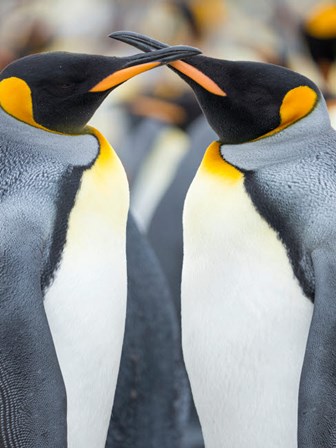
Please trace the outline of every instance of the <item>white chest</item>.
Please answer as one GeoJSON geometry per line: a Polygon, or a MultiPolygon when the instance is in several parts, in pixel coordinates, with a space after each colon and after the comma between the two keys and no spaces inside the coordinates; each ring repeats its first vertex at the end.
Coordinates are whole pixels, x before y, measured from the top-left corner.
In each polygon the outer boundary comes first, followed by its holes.
{"type": "Polygon", "coordinates": [[[298,386],[313,306],[303,294],[294,276],[284,247],[275,233],[256,211],[244,189],[243,180],[230,181],[200,170],[190,189],[186,200],[184,214],[184,259],[182,283],[182,331],[184,356],[207,448],[265,448],[296,448],[298,386]]]}
{"type": "Polygon", "coordinates": [[[105,152],[105,159],[97,161],[93,168],[84,174],[79,192],[70,216],[67,238],[59,270],[45,298],[45,307],[67,392],[67,400],[68,444],[69,448],[105,448],[106,435],[111,414],[123,340],[125,319],[127,288],[126,259],[125,247],[126,243],[126,223],[128,207],[128,189],[126,177],[119,161],[114,154],[107,156],[105,152]]]}

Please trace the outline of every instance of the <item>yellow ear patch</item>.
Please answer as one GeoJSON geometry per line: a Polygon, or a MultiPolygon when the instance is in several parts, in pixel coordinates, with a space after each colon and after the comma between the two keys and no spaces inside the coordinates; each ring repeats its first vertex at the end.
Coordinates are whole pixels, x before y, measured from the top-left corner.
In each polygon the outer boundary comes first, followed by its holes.
{"type": "Polygon", "coordinates": [[[316,103],[317,99],[317,93],[311,88],[307,86],[299,86],[289,91],[285,96],[282,102],[280,109],[280,125],[276,128],[269,132],[257,138],[256,140],[270,136],[276,134],[297,121],[309,114],[313,109],[316,103]]]}
{"type": "Polygon", "coordinates": [[[34,120],[33,116],[33,112],[31,91],[26,82],[19,78],[14,77],[4,79],[0,83],[0,105],[6,112],[19,120],[36,127],[45,129],[34,120]]]}
{"type": "Polygon", "coordinates": [[[243,175],[240,171],[231,165],[222,158],[220,151],[220,143],[217,141],[213,141],[209,146],[206,151],[199,169],[206,171],[212,175],[216,175],[221,177],[232,183],[237,181],[241,179],[243,175]]]}

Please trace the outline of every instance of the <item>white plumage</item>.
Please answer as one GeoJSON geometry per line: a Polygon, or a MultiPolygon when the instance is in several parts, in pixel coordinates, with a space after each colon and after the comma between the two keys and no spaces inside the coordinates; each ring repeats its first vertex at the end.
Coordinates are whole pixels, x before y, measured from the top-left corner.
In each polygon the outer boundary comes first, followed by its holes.
{"type": "Polygon", "coordinates": [[[244,188],[243,179],[233,180],[210,173],[201,166],[191,186],[186,199],[184,213],[184,259],[182,285],[182,324],[183,352],[207,448],[282,448],[295,448],[297,444],[297,418],[299,381],[313,306],[303,293],[293,273],[284,247],[276,233],[257,212],[244,188]]]}

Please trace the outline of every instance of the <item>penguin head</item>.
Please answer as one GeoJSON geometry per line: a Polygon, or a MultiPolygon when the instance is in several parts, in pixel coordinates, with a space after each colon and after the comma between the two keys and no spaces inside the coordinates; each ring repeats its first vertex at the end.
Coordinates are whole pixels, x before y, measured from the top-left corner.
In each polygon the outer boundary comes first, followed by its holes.
{"type": "Polygon", "coordinates": [[[36,54],[24,57],[15,61],[6,67],[0,74],[0,106],[8,113],[18,119],[34,126],[62,133],[75,134],[83,132],[85,126],[101,103],[112,90],[135,75],[184,56],[199,53],[199,50],[184,46],[175,46],[162,49],[146,54],[139,54],[127,57],[113,57],[62,52],[55,52],[36,54]]]}
{"type": "Polygon", "coordinates": [[[237,144],[247,142],[274,134],[293,124],[310,113],[314,109],[320,94],[318,89],[313,82],[301,75],[288,69],[271,64],[252,62],[228,61],[202,56],[188,58],[173,68],[191,86],[210,125],[217,134],[222,144],[237,144]]]}
{"type": "MultiPolygon", "coordinates": [[[[210,125],[217,134],[222,144],[237,144],[251,141],[271,135],[281,131],[312,112],[321,97],[320,91],[312,81],[302,75],[285,68],[271,64],[252,62],[229,61],[198,55],[168,64],[177,73],[191,86],[210,125]]],[[[166,47],[162,43],[137,33],[117,32],[109,36],[131,44],[144,51],[166,47]]]]}

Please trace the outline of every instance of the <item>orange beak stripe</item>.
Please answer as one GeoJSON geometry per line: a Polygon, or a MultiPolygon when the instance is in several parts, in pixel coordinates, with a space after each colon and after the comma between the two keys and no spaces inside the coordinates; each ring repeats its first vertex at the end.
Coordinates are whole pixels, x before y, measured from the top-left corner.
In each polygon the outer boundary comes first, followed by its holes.
{"type": "Polygon", "coordinates": [[[90,92],[100,92],[108,90],[137,75],[141,73],[149,70],[160,65],[160,62],[151,62],[137,65],[119,70],[106,77],[92,88],[91,87],[90,92]]]}
{"type": "Polygon", "coordinates": [[[223,91],[213,80],[196,68],[191,65],[186,63],[183,61],[178,61],[168,64],[170,65],[180,72],[184,74],[197,83],[205,89],[211,93],[221,96],[227,96],[226,92],[223,91]]]}

